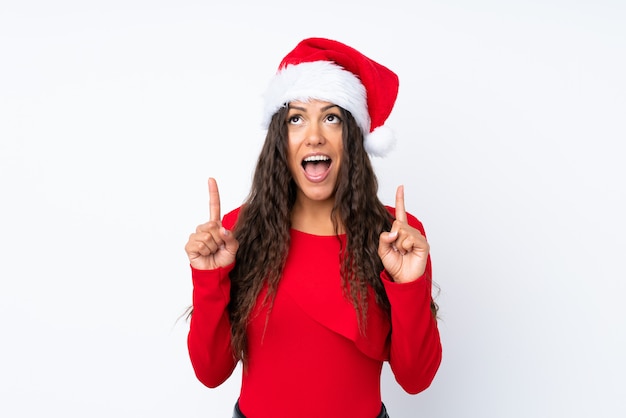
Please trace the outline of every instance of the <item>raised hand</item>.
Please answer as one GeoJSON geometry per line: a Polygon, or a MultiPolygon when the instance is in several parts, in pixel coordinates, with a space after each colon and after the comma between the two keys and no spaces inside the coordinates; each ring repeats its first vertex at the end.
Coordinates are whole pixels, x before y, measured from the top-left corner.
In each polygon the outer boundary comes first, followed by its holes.
{"type": "Polygon", "coordinates": [[[407,222],[407,217],[404,202],[404,186],[398,186],[396,194],[396,219],[393,224],[390,232],[381,232],[379,242],[378,254],[382,261],[384,268],[396,282],[403,283],[410,282],[415,280],[422,276],[426,268],[430,246],[420,231],[410,226],[407,222]]]}
{"type": "Polygon", "coordinates": [[[218,187],[215,179],[209,178],[208,182],[209,196],[209,208],[210,216],[208,222],[198,226],[195,232],[191,234],[185,248],[187,254],[192,267],[198,270],[211,270],[227,266],[234,262],[239,245],[238,241],[234,238],[233,234],[222,226],[220,211],[220,199],[218,187]]]}

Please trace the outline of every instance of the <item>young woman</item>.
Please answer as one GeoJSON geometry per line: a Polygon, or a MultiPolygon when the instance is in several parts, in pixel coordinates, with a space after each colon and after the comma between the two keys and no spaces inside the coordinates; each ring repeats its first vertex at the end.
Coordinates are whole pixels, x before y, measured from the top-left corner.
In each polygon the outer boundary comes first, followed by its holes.
{"type": "Polygon", "coordinates": [[[185,248],[192,268],[193,304],[188,340],[189,356],[198,379],[208,387],[216,387],[229,378],[239,360],[243,363],[242,386],[233,417],[342,417],[371,418],[388,416],[381,398],[380,379],[383,362],[388,361],[399,385],[410,394],[421,392],[431,384],[441,362],[441,347],[436,316],[437,307],[432,299],[429,248],[421,222],[405,211],[403,186],[398,187],[395,208],[384,206],[377,197],[377,181],[368,154],[384,156],[390,142],[390,131],[383,125],[394,105],[398,90],[398,78],[393,72],[343,43],[321,38],[304,39],[283,59],[266,95],[267,136],[258,161],[249,197],[243,205],[222,217],[217,182],[209,178],[210,219],[191,234],[185,248]]]}

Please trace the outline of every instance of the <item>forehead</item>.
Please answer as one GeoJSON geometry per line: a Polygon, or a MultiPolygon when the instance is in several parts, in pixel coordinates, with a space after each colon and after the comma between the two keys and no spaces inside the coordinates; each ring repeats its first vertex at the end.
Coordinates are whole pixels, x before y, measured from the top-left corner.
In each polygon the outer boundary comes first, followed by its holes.
{"type": "Polygon", "coordinates": [[[327,101],[315,99],[310,99],[308,100],[295,100],[288,103],[288,108],[290,109],[294,108],[308,110],[325,110],[339,106],[335,104],[327,101]]]}

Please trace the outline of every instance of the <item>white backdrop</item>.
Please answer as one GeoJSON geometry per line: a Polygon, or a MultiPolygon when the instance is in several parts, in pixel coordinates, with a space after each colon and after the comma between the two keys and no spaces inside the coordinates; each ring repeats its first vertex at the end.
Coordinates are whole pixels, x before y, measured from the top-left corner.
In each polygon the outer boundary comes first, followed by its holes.
{"type": "Polygon", "coordinates": [[[400,140],[388,158],[375,160],[382,201],[392,204],[396,184],[405,183],[408,210],[423,220],[430,240],[442,320],[443,364],[430,389],[414,397],[403,393],[385,367],[382,394],[392,417],[626,417],[624,273],[626,193],[623,143],[626,138],[626,5],[619,0],[555,1],[342,1],[290,2],[245,0],[238,2],[151,0],[68,1],[2,0],[0,10],[0,417],[228,417],[238,393],[240,370],[220,388],[208,390],[195,379],[186,353],[187,322],[177,320],[191,300],[191,280],[183,247],[190,232],[208,217],[206,177],[218,177],[225,211],[243,201],[263,135],[260,129],[260,95],[283,55],[305,36],[324,36],[344,41],[395,70],[401,78],[400,96],[389,122],[400,140]]]}

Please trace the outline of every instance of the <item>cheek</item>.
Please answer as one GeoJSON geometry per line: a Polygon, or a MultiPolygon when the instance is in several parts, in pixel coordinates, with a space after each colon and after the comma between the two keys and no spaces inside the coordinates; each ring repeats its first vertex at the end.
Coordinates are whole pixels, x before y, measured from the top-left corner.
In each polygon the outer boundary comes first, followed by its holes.
{"type": "Polygon", "coordinates": [[[300,137],[298,135],[291,132],[288,132],[287,139],[287,147],[288,157],[296,156],[295,155],[300,146],[302,141],[300,137]]]}
{"type": "Polygon", "coordinates": [[[288,142],[287,151],[287,158],[290,163],[291,163],[291,161],[295,159],[297,155],[297,148],[294,143],[290,142],[288,142]]]}
{"type": "Polygon", "coordinates": [[[295,174],[297,169],[300,165],[300,162],[297,153],[297,147],[293,146],[290,142],[288,145],[287,154],[287,162],[289,170],[292,174],[295,174]]]}
{"type": "Polygon", "coordinates": [[[343,127],[340,125],[336,126],[331,126],[329,130],[327,131],[326,136],[327,134],[327,139],[332,142],[335,147],[339,149],[343,147],[343,127]]]}
{"type": "Polygon", "coordinates": [[[336,138],[334,146],[340,156],[343,154],[344,147],[342,137],[341,135],[337,135],[339,136],[336,138]]]}

